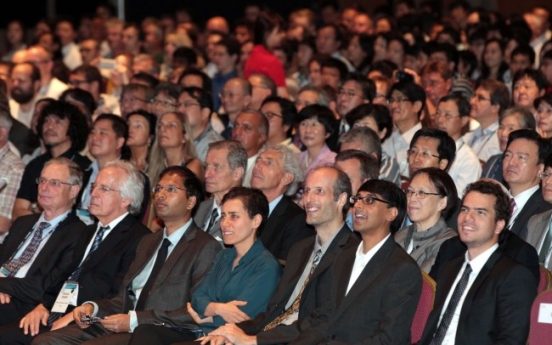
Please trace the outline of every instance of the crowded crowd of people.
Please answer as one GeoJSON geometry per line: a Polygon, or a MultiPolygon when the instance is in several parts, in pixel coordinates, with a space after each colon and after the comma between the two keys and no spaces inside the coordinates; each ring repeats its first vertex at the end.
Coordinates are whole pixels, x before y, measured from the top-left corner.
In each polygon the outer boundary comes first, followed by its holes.
{"type": "Polygon", "coordinates": [[[544,5],[507,17],[460,0],[451,2],[441,15],[432,2],[392,1],[393,5],[368,11],[359,4],[344,6],[331,0],[284,15],[257,4],[246,5],[243,18],[233,21],[218,15],[199,25],[185,8],[134,23],[116,18],[112,7],[100,4],[93,15],[40,21],[29,29],[17,18],[6,25],[6,46],[0,57],[0,344],[237,344],[526,344],[530,330],[530,313],[543,270],[552,270],[552,48],[551,9],[544,5]],[[415,339],[411,332],[424,280],[436,285],[434,304],[422,334],[415,339]]]}

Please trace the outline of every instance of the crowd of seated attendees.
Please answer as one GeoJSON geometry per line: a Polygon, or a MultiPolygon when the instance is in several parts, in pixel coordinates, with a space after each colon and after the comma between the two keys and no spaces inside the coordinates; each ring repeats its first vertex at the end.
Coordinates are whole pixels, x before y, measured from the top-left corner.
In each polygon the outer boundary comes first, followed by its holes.
{"type": "Polygon", "coordinates": [[[29,29],[19,17],[5,25],[5,44],[0,51],[0,344],[327,344],[527,344],[531,309],[552,267],[552,8],[542,5],[508,16],[458,0],[443,6],[433,1],[400,0],[369,10],[358,3],[342,6],[335,0],[324,0],[309,8],[296,8],[285,14],[255,3],[245,5],[243,18],[212,17],[198,24],[186,8],[173,8],[168,15],[147,17],[136,23],[117,18],[113,6],[100,4],[92,15],[41,20],[29,29]],[[433,288],[431,310],[422,321],[417,311],[429,285],[433,288]],[[421,323],[424,329],[414,340],[411,326],[421,323]]]}

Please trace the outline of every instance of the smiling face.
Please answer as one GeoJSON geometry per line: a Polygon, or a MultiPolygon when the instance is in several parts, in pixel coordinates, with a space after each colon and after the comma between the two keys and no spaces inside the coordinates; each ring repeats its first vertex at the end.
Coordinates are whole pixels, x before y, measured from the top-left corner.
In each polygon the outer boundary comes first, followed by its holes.
{"type": "MultiPolygon", "coordinates": [[[[410,220],[418,225],[418,230],[427,230],[437,222],[441,216],[441,212],[447,206],[447,197],[436,195],[427,194],[423,199],[418,197],[419,195],[410,194],[407,198],[407,212],[410,220]]],[[[408,188],[408,189],[416,192],[421,191],[428,193],[438,194],[438,192],[436,188],[430,180],[427,174],[423,173],[415,176],[412,180],[408,188]]]]}
{"type": "Polygon", "coordinates": [[[251,218],[240,199],[231,199],[226,201],[222,204],[221,219],[220,223],[223,240],[226,245],[233,245],[236,247],[250,247],[255,242],[256,232],[262,221],[260,213],[251,218]]]}
{"type": "MultiPolygon", "coordinates": [[[[398,212],[396,208],[390,208],[389,205],[383,202],[376,200],[370,205],[366,205],[362,200],[359,200],[353,204],[353,223],[354,230],[362,234],[372,232],[377,229],[388,228],[390,223],[396,218],[398,212]]],[[[380,195],[364,191],[357,193],[362,198],[369,196],[384,200],[380,195]]]]}
{"type": "Polygon", "coordinates": [[[498,241],[498,237],[500,233],[504,228],[505,224],[504,220],[497,221],[494,206],[496,202],[496,197],[492,195],[484,194],[474,191],[470,191],[464,198],[458,218],[458,230],[461,241],[467,245],[468,249],[475,248],[488,248],[498,241]]]}
{"type": "Polygon", "coordinates": [[[319,122],[317,118],[313,117],[313,118],[306,119],[300,122],[299,127],[299,131],[301,142],[308,148],[314,149],[323,147],[327,138],[328,138],[330,134],[326,132],[323,124],[319,122]]]}
{"type": "Polygon", "coordinates": [[[305,181],[303,198],[304,208],[306,212],[306,223],[316,227],[323,227],[333,222],[337,219],[342,218],[342,209],[346,200],[346,195],[342,194],[336,201],[334,197],[334,184],[337,179],[337,171],[323,168],[312,171],[307,177],[305,181]]]}

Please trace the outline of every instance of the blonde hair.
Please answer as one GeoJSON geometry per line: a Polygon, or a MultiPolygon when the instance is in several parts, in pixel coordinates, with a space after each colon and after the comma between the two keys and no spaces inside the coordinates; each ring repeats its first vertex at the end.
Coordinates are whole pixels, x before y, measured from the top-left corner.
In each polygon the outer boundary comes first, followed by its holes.
{"type": "Polygon", "coordinates": [[[149,165],[147,171],[148,176],[152,186],[156,185],[159,179],[160,174],[167,166],[164,148],[160,147],[158,142],[159,138],[159,123],[162,117],[168,114],[172,114],[176,116],[182,125],[182,132],[185,142],[181,145],[181,149],[183,156],[183,163],[193,159],[197,159],[197,153],[193,139],[191,136],[191,130],[187,118],[183,113],[175,111],[177,112],[165,112],[158,120],[158,125],[156,129],[156,137],[149,155],[149,165]]]}

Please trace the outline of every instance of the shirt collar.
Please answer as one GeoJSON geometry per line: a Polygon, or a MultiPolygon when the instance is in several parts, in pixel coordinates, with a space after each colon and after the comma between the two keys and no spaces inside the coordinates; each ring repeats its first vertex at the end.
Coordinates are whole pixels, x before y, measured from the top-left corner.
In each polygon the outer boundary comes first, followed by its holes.
{"type": "Polygon", "coordinates": [[[269,203],[269,216],[270,216],[274,209],[281,200],[283,198],[283,194],[282,194],[275,199],[269,203]]]}
{"type": "Polygon", "coordinates": [[[536,185],[520,193],[515,197],[514,198],[516,204],[516,208],[521,209],[526,203],[531,196],[539,189],[540,185],[536,185]]]}
{"type": "Polygon", "coordinates": [[[191,217],[184,225],[170,235],[168,237],[166,233],[166,228],[164,229],[163,236],[164,239],[168,239],[171,243],[172,246],[176,245],[181,239],[184,235],[191,224],[193,220],[191,217]]]}
{"type": "Polygon", "coordinates": [[[414,135],[418,130],[422,128],[422,126],[421,122],[418,122],[417,124],[408,130],[401,134],[407,143],[409,143],[411,142],[414,135]]]}
{"type": "Polygon", "coordinates": [[[125,212],[125,213],[113,220],[109,223],[106,225],[101,224],[101,222],[98,222],[98,226],[100,227],[104,227],[106,226],[110,228],[110,229],[114,229],[129,213],[130,212],[125,212]]]}
{"type": "Polygon", "coordinates": [[[71,209],[70,209],[65,212],[48,221],[49,220],[45,220],[45,216],[44,212],[42,212],[39,218],[38,223],[42,222],[46,222],[50,224],[50,228],[54,229],[54,228],[58,227],[56,226],[67,217],[71,211],[71,209]]]}
{"type": "Polygon", "coordinates": [[[482,253],[477,256],[477,257],[470,261],[469,258],[468,251],[466,251],[465,256],[465,263],[467,263],[471,265],[473,276],[477,276],[482,269],[485,264],[493,253],[497,250],[499,246],[497,242],[494,245],[482,253]]]}
{"type": "MultiPolygon", "coordinates": [[[[253,244],[252,246],[247,252],[239,261],[238,266],[246,264],[251,261],[257,258],[262,252],[265,248],[260,240],[257,239],[253,244]]],[[[233,259],[237,255],[235,247],[228,248],[231,252],[230,258],[233,259]]]]}
{"type": "Polygon", "coordinates": [[[316,235],[314,250],[314,254],[315,253],[319,250],[321,250],[322,254],[323,255],[331,244],[338,233],[345,224],[346,223],[341,223],[337,231],[335,231],[331,237],[322,245],[320,243],[320,239],[318,235],[316,235]]]}

